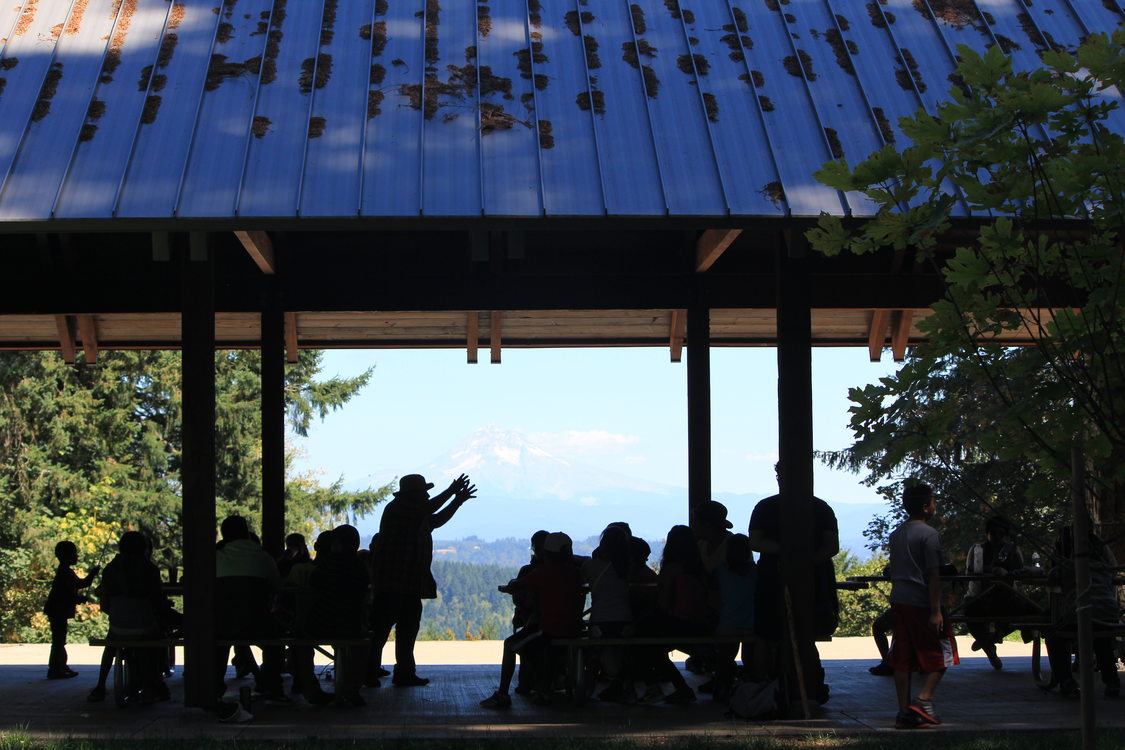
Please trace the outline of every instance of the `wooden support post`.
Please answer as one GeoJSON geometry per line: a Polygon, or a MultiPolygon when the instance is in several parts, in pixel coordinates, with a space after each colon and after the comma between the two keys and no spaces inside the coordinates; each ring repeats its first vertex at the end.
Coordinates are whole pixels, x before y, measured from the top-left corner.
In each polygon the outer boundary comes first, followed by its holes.
{"type": "Polygon", "coordinates": [[[86,364],[93,364],[97,362],[98,346],[96,324],[93,315],[86,314],[76,316],[79,334],[81,341],[86,364]]]}
{"type": "Polygon", "coordinates": [[[56,328],[58,333],[60,345],[60,352],[66,364],[71,365],[75,364],[76,358],[76,344],[72,320],[70,316],[66,315],[55,315],[56,328]]]}
{"type": "Polygon", "coordinates": [[[688,490],[689,510],[711,499],[711,417],[710,384],[710,311],[704,302],[698,299],[687,312],[687,350],[688,458],[688,490]]]}
{"type": "Polygon", "coordinates": [[[261,386],[262,495],[261,502],[262,523],[261,536],[263,547],[275,558],[284,551],[285,521],[285,403],[284,396],[285,374],[285,318],[276,277],[270,277],[266,284],[266,297],[261,318],[261,386]]]}
{"type": "Polygon", "coordinates": [[[299,362],[298,322],[296,312],[284,312],[284,331],[286,354],[286,362],[293,364],[299,362]]]}
{"type": "Polygon", "coordinates": [[[499,311],[490,311],[490,343],[491,357],[490,362],[494,364],[499,364],[501,360],[502,330],[502,313],[499,311]]]}
{"type": "Polygon", "coordinates": [[[478,364],[479,331],[479,321],[477,311],[468,311],[466,314],[466,337],[467,359],[467,364],[478,364]]]}
{"type": "Polygon", "coordinates": [[[215,630],[214,613],[216,480],[215,443],[215,323],[213,262],[207,251],[208,239],[206,233],[191,233],[191,259],[185,259],[183,267],[182,316],[182,464],[181,473],[184,576],[185,706],[210,707],[216,700],[215,630]]]}
{"type": "Polygon", "coordinates": [[[669,338],[670,360],[674,363],[679,363],[682,359],[682,353],[686,331],[687,310],[673,309],[670,315],[669,338]]]}
{"type": "Polygon", "coordinates": [[[789,596],[777,605],[791,624],[785,629],[794,639],[793,648],[786,650],[801,656],[800,668],[806,677],[810,676],[809,657],[815,648],[812,632],[814,605],[814,578],[811,558],[815,548],[812,519],[813,477],[813,457],[810,276],[804,236],[795,232],[787,243],[782,243],[778,259],[778,298],[777,313],[778,337],[779,483],[781,498],[780,526],[782,579],[789,596]]]}
{"type": "Polygon", "coordinates": [[[1071,452],[1072,473],[1071,480],[1072,514],[1072,559],[1074,568],[1077,620],[1077,652],[1079,663],[1079,679],[1082,746],[1083,750],[1095,750],[1097,744],[1094,681],[1093,616],[1090,599],[1091,578],[1090,573],[1090,545],[1091,521],[1086,503],[1084,452],[1077,442],[1071,452]]]}

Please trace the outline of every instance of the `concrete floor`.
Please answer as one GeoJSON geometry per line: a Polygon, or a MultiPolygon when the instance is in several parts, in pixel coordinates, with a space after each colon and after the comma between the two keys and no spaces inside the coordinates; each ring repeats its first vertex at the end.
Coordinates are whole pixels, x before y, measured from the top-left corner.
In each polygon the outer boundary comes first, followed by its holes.
{"type": "MultiPolygon", "coordinates": [[[[499,642],[451,642],[418,644],[419,673],[433,680],[427,687],[365,689],[366,708],[254,705],[255,720],[245,725],[220,725],[210,713],[182,707],[182,678],[178,675],[170,679],[172,702],[118,710],[110,699],[93,705],[84,700],[95,680],[98,651],[84,646],[69,646],[70,663],[81,675],[68,681],[44,680],[47,648],[40,645],[0,645],[0,731],[16,730],[34,736],[109,738],[168,738],[225,737],[253,739],[448,737],[590,736],[667,736],[695,734],[723,737],[755,734],[860,733],[892,731],[895,710],[892,678],[872,677],[866,670],[875,662],[870,640],[842,638],[821,646],[833,697],[820,717],[807,721],[751,722],[724,718],[724,707],[704,697],[694,706],[650,705],[624,706],[593,701],[579,709],[562,700],[551,706],[535,706],[516,696],[511,710],[499,712],[479,708],[478,701],[492,693],[498,677],[499,642]]],[[[947,676],[934,700],[945,723],[926,732],[1079,729],[1079,702],[1040,692],[1031,681],[1029,649],[1021,644],[1001,644],[1005,668],[995,672],[982,657],[968,655],[947,676]]],[[[1100,681],[1096,703],[1099,726],[1125,730],[1125,700],[1101,698],[1100,681]]],[[[244,683],[230,679],[233,688],[244,683]]]]}

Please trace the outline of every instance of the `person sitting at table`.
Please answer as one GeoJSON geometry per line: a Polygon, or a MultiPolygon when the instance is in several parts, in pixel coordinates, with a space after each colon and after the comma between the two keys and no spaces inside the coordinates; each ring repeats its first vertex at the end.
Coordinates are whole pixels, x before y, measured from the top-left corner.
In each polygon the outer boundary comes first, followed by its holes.
{"type": "MultiPolygon", "coordinates": [[[[633,616],[631,606],[629,579],[633,563],[630,536],[619,526],[611,525],[602,532],[599,545],[581,565],[582,574],[590,589],[591,605],[589,622],[591,637],[620,638],[633,634],[633,616]]],[[[598,650],[599,659],[609,686],[597,696],[600,700],[627,703],[635,701],[632,681],[625,676],[625,656],[620,648],[607,646],[598,650]]]]}
{"type": "MultiPolygon", "coordinates": [[[[1010,524],[1001,516],[993,516],[985,523],[985,541],[974,544],[967,552],[965,570],[966,575],[1005,577],[1024,567],[1022,554],[1010,537],[1010,524]]],[[[964,598],[963,613],[972,618],[1021,615],[1029,613],[1030,604],[1023,600],[1011,586],[1001,581],[974,580],[970,582],[964,598]]],[[[973,639],[972,650],[983,650],[994,669],[1002,669],[1002,661],[997,654],[996,645],[1014,629],[1004,622],[970,622],[966,626],[973,639]]]]}
{"type": "Polygon", "coordinates": [[[544,540],[542,556],[543,562],[524,578],[514,582],[514,589],[528,591],[533,603],[534,615],[532,624],[505,639],[499,687],[492,695],[479,702],[482,707],[494,709],[506,709],[512,705],[509,690],[515,669],[515,658],[518,653],[521,659],[531,657],[535,663],[531,697],[536,704],[550,704],[552,675],[549,651],[552,639],[575,637],[582,631],[581,617],[585,599],[580,572],[573,562],[572,539],[564,533],[554,531],[544,540]]]}
{"type": "MultiPolygon", "coordinates": [[[[1058,687],[1062,696],[1079,696],[1079,688],[1073,677],[1071,658],[1076,646],[1076,587],[1074,567],[1074,543],[1072,527],[1068,525],[1061,530],[1054,547],[1054,564],[1048,573],[1048,579],[1060,592],[1051,595],[1052,629],[1044,638],[1051,670],[1051,680],[1043,689],[1048,691],[1058,687]]],[[[1090,568],[1090,604],[1095,632],[1099,626],[1121,624],[1121,618],[1114,579],[1116,562],[1111,550],[1092,530],[1088,537],[1090,568]]],[[[1112,636],[1094,634],[1093,647],[1095,663],[1101,677],[1106,697],[1120,696],[1120,677],[1117,671],[1112,636]]]]}

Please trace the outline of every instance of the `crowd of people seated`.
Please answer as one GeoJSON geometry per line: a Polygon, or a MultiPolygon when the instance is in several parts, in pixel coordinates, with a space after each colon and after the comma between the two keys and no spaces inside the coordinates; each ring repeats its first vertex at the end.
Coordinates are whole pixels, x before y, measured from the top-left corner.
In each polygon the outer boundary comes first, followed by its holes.
{"type": "Polygon", "coordinates": [[[628,704],[660,701],[685,705],[697,701],[696,692],[668,655],[673,649],[689,654],[689,669],[706,674],[699,690],[721,699],[728,697],[738,678],[736,658],[741,649],[743,678],[762,682],[777,677],[779,667],[770,640],[757,634],[764,609],[774,606],[758,597],[758,569],[748,536],[732,533],[725,506],[712,500],[694,509],[690,526],[678,525],[669,529],[657,571],[649,566],[650,546],[623,522],[612,523],[601,533],[598,545],[588,557],[573,554],[571,537],[561,532],[538,531],[531,537],[532,559],[501,590],[511,594],[515,603],[514,633],[505,640],[499,688],[480,703],[486,708],[503,709],[512,706],[511,689],[519,656],[520,668],[514,691],[539,704],[550,703],[561,678],[563,651],[551,644],[583,634],[601,641],[590,650],[600,700],[628,704]],[[583,617],[587,592],[590,606],[583,617]]]}

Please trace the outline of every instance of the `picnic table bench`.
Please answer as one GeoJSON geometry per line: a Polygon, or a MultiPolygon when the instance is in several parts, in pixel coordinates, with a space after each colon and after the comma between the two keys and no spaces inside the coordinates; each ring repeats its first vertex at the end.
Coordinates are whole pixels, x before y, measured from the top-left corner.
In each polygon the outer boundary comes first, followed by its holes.
{"type": "MultiPolygon", "coordinates": [[[[108,647],[116,649],[113,666],[113,693],[115,705],[125,708],[128,692],[128,658],[130,649],[169,649],[169,663],[174,664],[174,648],[185,646],[185,639],[181,637],[153,638],[106,638],[89,638],[88,645],[96,647],[108,647]]],[[[282,636],[264,638],[216,639],[216,646],[223,647],[253,646],[262,647],[311,647],[333,661],[335,674],[338,680],[342,665],[337,663],[335,654],[345,647],[369,645],[370,639],[366,638],[282,636]]],[[[241,698],[246,703],[246,695],[241,698]]]]}

